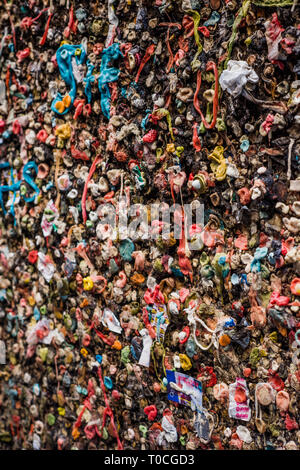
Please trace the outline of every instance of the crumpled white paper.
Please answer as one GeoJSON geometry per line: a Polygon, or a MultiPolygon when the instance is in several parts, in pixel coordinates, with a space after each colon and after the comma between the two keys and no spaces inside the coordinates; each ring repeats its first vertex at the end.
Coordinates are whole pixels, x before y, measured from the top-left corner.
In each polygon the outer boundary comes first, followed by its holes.
{"type": "Polygon", "coordinates": [[[101,321],[104,326],[108,328],[112,332],[120,334],[122,331],[119,321],[112,311],[110,309],[106,308],[105,307],[101,321]]]}
{"type": "Polygon", "coordinates": [[[163,439],[170,443],[171,442],[175,442],[178,440],[178,436],[176,428],[174,425],[170,423],[166,416],[163,416],[161,426],[162,424],[163,431],[159,435],[157,439],[158,444],[161,445],[163,444],[163,439]]]}
{"type": "Polygon", "coordinates": [[[225,90],[233,96],[236,97],[242,93],[243,89],[247,82],[256,83],[258,82],[259,78],[255,71],[249,66],[247,62],[243,61],[229,60],[227,69],[223,71],[219,78],[219,82],[223,90],[225,90]]]}
{"type": "Polygon", "coordinates": [[[38,269],[42,274],[45,279],[48,283],[50,282],[54,274],[55,270],[55,266],[50,262],[48,262],[45,254],[39,251],[38,256],[38,263],[37,265],[38,269]]]}
{"type": "Polygon", "coordinates": [[[151,338],[147,329],[143,329],[139,331],[141,336],[142,336],[143,342],[143,348],[139,361],[139,365],[146,366],[144,367],[149,367],[150,363],[150,357],[152,342],[152,338],[151,338]]]}

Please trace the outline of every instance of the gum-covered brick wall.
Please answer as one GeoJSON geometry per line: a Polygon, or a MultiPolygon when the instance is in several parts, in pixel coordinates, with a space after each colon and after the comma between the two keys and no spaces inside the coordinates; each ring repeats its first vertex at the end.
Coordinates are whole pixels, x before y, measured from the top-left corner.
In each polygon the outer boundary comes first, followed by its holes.
{"type": "Polygon", "coordinates": [[[43,0],[2,0],[0,6],[0,449],[99,449],[118,450],[274,449],[299,450],[300,338],[300,182],[299,163],[300,141],[300,6],[297,0],[43,0]]]}

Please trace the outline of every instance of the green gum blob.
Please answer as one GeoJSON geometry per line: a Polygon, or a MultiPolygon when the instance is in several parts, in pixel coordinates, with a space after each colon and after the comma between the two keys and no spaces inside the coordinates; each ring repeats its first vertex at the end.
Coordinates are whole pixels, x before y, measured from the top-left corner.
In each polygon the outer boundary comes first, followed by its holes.
{"type": "Polygon", "coordinates": [[[121,362],[125,365],[130,362],[129,357],[130,352],[130,348],[131,347],[128,346],[124,347],[121,351],[121,362]]]}
{"type": "Polygon", "coordinates": [[[200,134],[204,134],[206,131],[206,129],[202,121],[199,127],[199,132],[200,134]]]}
{"type": "Polygon", "coordinates": [[[218,119],[217,117],[216,124],[216,129],[220,132],[225,131],[226,129],[226,125],[223,119],[219,117],[218,119]]]}
{"type": "Polygon", "coordinates": [[[139,430],[142,434],[143,438],[147,438],[146,437],[148,431],[146,426],[140,425],[139,428],[139,430]]]}
{"type": "Polygon", "coordinates": [[[54,425],[56,420],[54,415],[50,413],[47,416],[47,421],[50,426],[54,425]]]}
{"type": "Polygon", "coordinates": [[[257,236],[255,235],[253,235],[250,239],[248,243],[249,247],[250,248],[254,248],[257,244],[257,236]]]}
{"type": "Polygon", "coordinates": [[[43,362],[46,362],[47,357],[48,353],[48,348],[46,347],[44,348],[40,348],[39,355],[43,362]]]}
{"type": "Polygon", "coordinates": [[[162,272],[163,272],[163,266],[160,260],[156,259],[153,266],[155,271],[162,272]]]}
{"type": "Polygon", "coordinates": [[[47,313],[47,307],[44,305],[43,304],[40,308],[40,312],[43,316],[44,315],[47,313]]]}
{"type": "Polygon", "coordinates": [[[272,424],[268,426],[269,429],[273,437],[277,438],[280,434],[280,431],[276,428],[274,424],[272,424]]]}
{"type": "Polygon", "coordinates": [[[203,252],[200,257],[200,263],[203,267],[204,266],[210,263],[210,259],[208,255],[207,256],[206,252],[203,252]]]}
{"type": "Polygon", "coordinates": [[[253,348],[250,354],[249,358],[249,362],[253,368],[256,368],[261,358],[260,350],[257,348],[253,348]]]}
{"type": "Polygon", "coordinates": [[[104,440],[107,440],[109,436],[108,433],[107,429],[106,428],[105,426],[103,429],[103,434],[102,436],[104,440]]]}

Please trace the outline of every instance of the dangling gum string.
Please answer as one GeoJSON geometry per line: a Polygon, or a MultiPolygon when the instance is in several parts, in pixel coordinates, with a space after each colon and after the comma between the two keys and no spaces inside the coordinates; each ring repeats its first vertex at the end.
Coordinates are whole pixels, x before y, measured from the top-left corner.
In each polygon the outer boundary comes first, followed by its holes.
{"type": "Polygon", "coordinates": [[[291,166],[292,152],[292,148],[294,144],[295,140],[294,139],[290,139],[290,141],[288,149],[288,164],[287,179],[290,180],[291,178],[291,166]]]}
{"type": "Polygon", "coordinates": [[[298,0],[294,0],[293,3],[291,10],[291,12],[295,12],[294,11],[298,3],[298,0]]]}
{"type": "Polygon", "coordinates": [[[84,404],[84,405],[78,417],[77,421],[76,421],[73,429],[73,433],[76,428],[78,430],[79,427],[81,427],[82,419],[82,417],[86,409],[87,407],[88,409],[88,404],[84,404]]]}
{"type": "Polygon", "coordinates": [[[155,109],[153,113],[149,116],[155,119],[153,120],[159,120],[163,118],[164,117],[166,117],[170,134],[173,141],[175,140],[173,132],[171,116],[170,117],[170,113],[167,109],[163,108],[157,108],[159,109],[155,109]]]}
{"type": "MultiPolygon", "coordinates": [[[[77,22],[74,22],[74,11],[73,6],[72,4],[69,13],[69,17],[68,26],[65,28],[64,33],[63,33],[66,38],[68,38],[71,32],[76,33],[77,26],[77,22]]],[[[67,8],[68,10],[68,7],[67,8]]]]}
{"type": "Polygon", "coordinates": [[[78,416],[77,420],[74,425],[72,433],[73,434],[76,429],[77,431],[79,427],[81,427],[82,422],[82,418],[84,413],[87,408],[88,408],[90,411],[92,407],[90,401],[91,396],[94,395],[94,390],[92,389],[91,388],[88,392],[88,397],[84,401],[83,407],[81,411],[78,416]]]}
{"type": "Polygon", "coordinates": [[[180,30],[181,29],[181,25],[177,23],[161,23],[157,26],[168,26],[166,44],[167,42],[167,47],[169,54],[169,59],[166,70],[166,73],[169,73],[171,68],[172,68],[174,61],[174,56],[171,49],[169,41],[170,29],[171,27],[175,27],[179,29],[180,30]]]}
{"type": "Polygon", "coordinates": [[[179,48],[185,52],[188,52],[189,50],[189,46],[188,41],[184,36],[180,36],[178,40],[178,42],[179,48]]]}
{"type": "Polygon", "coordinates": [[[83,249],[80,243],[75,249],[74,247],[74,252],[75,250],[78,254],[80,256],[85,260],[87,264],[90,269],[90,270],[95,271],[95,269],[93,265],[87,255],[84,247],[83,249]]]}
{"type": "Polygon", "coordinates": [[[213,117],[212,121],[209,125],[201,111],[199,104],[198,98],[198,94],[201,86],[201,72],[202,71],[198,70],[197,75],[197,84],[193,102],[195,108],[200,115],[203,123],[206,129],[210,129],[214,128],[217,119],[218,109],[218,95],[219,91],[218,76],[218,72],[217,67],[215,63],[211,61],[207,62],[206,71],[212,70],[214,71],[215,81],[215,86],[213,102],[213,117]]]}
{"type": "Polygon", "coordinates": [[[169,108],[171,102],[172,96],[171,94],[168,94],[165,102],[165,107],[166,109],[169,108]]]}
{"type": "Polygon", "coordinates": [[[34,426],[33,419],[31,416],[31,422],[30,426],[29,435],[32,435],[34,431],[34,426]]]}
{"type": "Polygon", "coordinates": [[[100,156],[98,155],[97,155],[91,166],[84,188],[81,203],[82,211],[82,215],[84,223],[86,223],[87,218],[86,209],[86,201],[88,188],[88,184],[90,181],[96,169],[96,165],[102,160],[100,156]]]}
{"type": "Polygon", "coordinates": [[[200,114],[201,111],[199,107],[198,94],[200,90],[202,78],[201,77],[201,72],[199,69],[197,73],[197,78],[195,94],[194,95],[193,104],[198,113],[200,114]]]}
{"type": "MultiPolygon", "coordinates": [[[[224,63],[224,69],[228,68],[227,67],[228,62],[230,59],[233,46],[235,40],[237,35],[237,30],[242,20],[247,14],[251,4],[251,0],[244,0],[240,9],[233,24],[232,28],[232,32],[231,36],[229,40],[227,51],[227,57],[224,63]]],[[[220,70],[221,71],[222,70],[222,66],[221,65],[220,70]]]]}
{"type": "MultiPolygon", "coordinates": [[[[191,37],[194,33],[194,19],[187,15],[184,15],[182,22],[182,25],[186,32],[184,33],[184,37],[187,38],[191,37]]],[[[200,26],[202,27],[198,27],[198,31],[200,31],[205,37],[209,37],[210,35],[210,33],[206,26],[200,26]]]]}
{"type": "Polygon", "coordinates": [[[28,17],[23,18],[23,19],[20,24],[20,28],[23,29],[27,29],[32,26],[33,23],[39,19],[42,14],[46,11],[48,11],[49,7],[47,8],[43,8],[45,9],[41,10],[37,17],[34,18],[28,17]]]}
{"type": "MultiPolygon", "coordinates": [[[[119,219],[119,209],[120,201],[122,197],[123,193],[124,183],[123,179],[124,177],[123,171],[121,171],[120,180],[121,178],[120,188],[119,199],[119,203],[116,204],[116,223],[118,223],[119,219]]],[[[119,234],[118,235],[119,237],[119,234]]]]}
{"type": "Polygon", "coordinates": [[[167,40],[166,38],[168,53],[169,51],[169,58],[166,70],[166,73],[170,73],[169,72],[173,64],[174,60],[174,58],[171,47],[170,46],[169,38],[170,34],[170,27],[169,25],[167,32],[167,40]]]}
{"type": "Polygon", "coordinates": [[[55,184],[57,191],[57,196],[55,204],[56,208],[59,209],[60,201],[60,191],[59,191],[57,179],[58,179],[58,175],[60,167],[61,152],[58,149],[55,153],[56,160],[55,173],[55,184]]]}
{"type": "MultiPolygon", "coordinates": [[[[182,195],[181,186],[180,188],[181,204],[182,208],[182,212],[183,214],[181,224],[182,222],[181,237],[178,248],[177,252],[179,259],[179,265],[182,271],[182,267],[189,276],[192,283],[193,280],[193,272],[191,264],[189,259],[187,256],[187,251],[190,255],[186,240],[187,239],[186,235],[186,231],[185,214],[182,195]]],[[[185,274],[183,270],[183,274],[185,274]]]]}
{"type": "Polygon", "coordinates": [[[189,10],[189,14],[190,12],[192,16],[194,21],[194,36],[196,44],[198,47],[198,49],[194,57],[191,65],[193,66],[199,55],[202,52],[203,48],[202,44],[201,44],[199,35],[198,28],[200,21],[200,15],[197,11],[193,10],[189,10]]]}
{"type": "Polygon", "coordinates": [[[171,195],[175,206],[175,202],[174,187],[174,183],[173,178],[171,178],[170,185],[171,191],[171,195]]]}
{"type": "Polygon", "coordinates": [[[197,130],[197,122],[194,122],[193,127],[193,137],[192,142],[193,140],[193,145],[194,149],[198,152],[201,151],[202,147],[201,142],[198,135],[197,130]]]}
{"type": "Polygon", "coordinates": [[[146,49],[146,52],[141,62],[135,79],[135,83],[138,83],[139,77],[142,71],[142,70],[152,55],[153,55],[156,48],[157,47],[153,44],[146,49]]]}
{"type": "Polygon", "coordinates": [[[41,39],[39,44],[42,46],[45,42],[46,41],[49,28],[51,19],[53,15],[54,8],[53,5],[52,0],[50,0],[50,6],[48,15],[48,19],[46,24],[44,33],[42,39],[41,39]]]}
{"type": "Polygon", "coordinates": [[[118,450],[123,450],[123,446],[120,440],[116,426],[114,420],[114,415],[112,410],[110,407],[109,402],[106,395],[104,382],[102,376],[101,367],[99,364],[98,371],[98,375],[100,382],[106,406],[105,410],[104,410],[102,423],[100,435],[100,438],[102,438],[102,432],[105,425],[107,415],[108,416],[109,416],[115,436],[117,440],[118,446],[118,450]]]}
{"type": "MultiPolygon", "coordinates": [[[[181,203],[183,214],[184,220],[185,218],[185,216],[184,207],[182,193],[181,186],[180,188],[180,195],[181,203]]],[[[186,233],[186,227],[185,229],[185,235],[186,233]]]]}
{"type": "Polygon", "coordinates": [[[188,38],[192,36],[194,33],[194,20],[190,16],[186,15],[185,14],[182,20],[182,25],[185,31],[184,36],[184,38],[188,38]]]}

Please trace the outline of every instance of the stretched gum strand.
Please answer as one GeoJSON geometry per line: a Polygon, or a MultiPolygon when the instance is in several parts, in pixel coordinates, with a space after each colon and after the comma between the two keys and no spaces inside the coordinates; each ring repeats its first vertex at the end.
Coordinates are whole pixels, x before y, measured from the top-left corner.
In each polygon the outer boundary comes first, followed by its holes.
{"type": "Polygon", "coordinates": [[[76,251],[80,257],[82,257],[86,262],[88,266],[91,270],[95,270],[94,266],[93,265],[88,257],[85,248],[81,245],[83,244],[79,244],[75,249],[74,247],[74,251],[76,251]]]}
{"type": "Polygon", "coordinates": [[[138,83],[139,78],[142,71],[142,70],[152,55],[153,55],[156,48],[155,44],[151,44],[146,50],[146,52],[141,62],[135,79],[135,83],[138,83]]]}
{"type": "Polygon", "coordinates": [[[193,18],[187,15],[184,15],[182,22],[182,25],[185,31],[184,35],[186,39],[192,36],[194,32],[194,22],[193,18]]]}
{"type": "Polygon", "coordinates": [[[55,158],[56,162],[55,167],[55,177],[54,175],[55,184],[57,191],[57,196],[55,204],[55,206],[59,211],[60,201],[60,192],[58,186],[58,175],[60,167],[61,153],[61,151],[57,150],[55,153],[55,158]]]}
{"type": "Polygon", "coordinates": [[[39,44],[42,46],[43,44],[44,46],[45,41],[46,41],[49,28],[51,19],[53,15],[53,14],[50,10],[49,12],[47,22],[46,24],[44,33],[42,39],[41,39],[39,44]]]}
{"type": "Polygon", "coordinates": [[[201,142],[198,135],[197,130],[197,122],[194,122],[193,127],[193,145],[194,149],[198,152],[201,151],[202,147],[201,142]]]}
{"type": "Polygon", "coordinates": [[[98,155],[97,155],[91,166],[84,188],[82,198],[81,204],[82,210],[82,215],[84,223],[86,223],[87,218],[86,209],[86,201],[88,188],[88,184],[90,181],[96,169],[97,164],[102,160],[100,156],[98,155]]]}
{"type": "Polygon", "coordinates": [[[203,123],[206,129],[213,129],[216,123],[218,111],[218,95],[219,91],[218,74],[217,66],[213,61],[209,61],[206,67],[206,71],[214,70],[215,80],[215,86],[213,102],[213,116],[212,123],[208,124],[200,108],[198,98],[198,94],[200,90],[201,84],[202,79],[200,70],[198,70],[197,75],[197,84],[193,102],[194,106],[196,110],[200,115],[203,123]]]}
{"type": "Polygon", "coordinates": [[[39,14],[35,18],[29,17],[24,17],[21,22],[20,24],[20,28],[22,29],[24,28],[25,30],[32,26],[32,24],[40,18],[40,17],[44,12],[49,10],[49,7],[42,9],[39,14]]]}
{"type": "Polygon", "coordinates": [[[165,108],[158,108],[160,109],[155,109],[153,113],[149,116],[155,120],[159,120],[163,118],[164,117],[166,117],[170,134],[173,141],[175,140],[172,127],[172,122],[171,117],[169,111],[165,108]]]}
{"type": "Polygon", "coordinates": [[[173,27],[175,27],[179,29],[179,30],[182,28],[180,24],[176,23],[161,23],[157,26],[168,26],[166,44],[167,42],[167,47],[169,54],[169,59],[166,70],[166,73],[169,73],[173,65],[174,61],[174,56],[171,49],[169,41],[170,28],[173,27]]]}
{"type": "Polygon", "coordinates": [[[193,59],[192,63],[192,67],[193,65],[197,59],[198,55],[202,52],[203,48],[202,43],[201,45],[198,29],[200,21],[200,15],[198,12],[198,11],[193,10],[189,10],[189,12],[192,15],[194,23],[194,36],[196,44],[198,48],[198,49],[193,59]]]}
{"type": "Polygon", "coordinates": [[[226,69],[231,56],[231,54],[234,42],[236,38],[238,26],[239,26],[243,18],[246,16],[251,4],[251,0],[244,0],[241,7],[238,12],[232,27],[232,32],[231,36],[229,40],[227,51],[227,55],[226,59],[224,63],[224,69],[226,69]]]}
{"type": "Polygon", "coordinates": [[[68,38],[71,32],[75,33],[77,29],[77,22],[78,21],[74,22],[74,13],[73,6],[72,4],[69,13],[69,17],[68,26],[65,28],[64,33],[63,33],[66,38],[68,38]]]}
{"type": "MultiPolygon", "coordinates": [[[[184,209],[182,206],[182,221],[181,238],[179,244],[179,246],[177,252],[179,260],[179,265],[181,270],[183,274],[188,275],[189,275],[191,282],[193,281],[193,271],[191,263],[186,253],[186,241],[185,216],[184,209]]],[[[181,194],[181,190],[180,188],[180,192],[181,194]]]]}
{"type": "Polygon", "coordinates": [[[102,423],[101,430],[101,438],[102,436],[103,429],[106,421],[106,417],[109,416],[117,442],[118,446],[118,450],[123,450],[123,446],[120,440],[119,436],[114,420],[114,415],[112,410],[110,407],[109,402],[106,395],[105,386],[103,380],[101,368],[99,364],[98,371],[98,375],[100,382],[102,391],[106,406],[105,410],[104,410],[102,423]]]}

